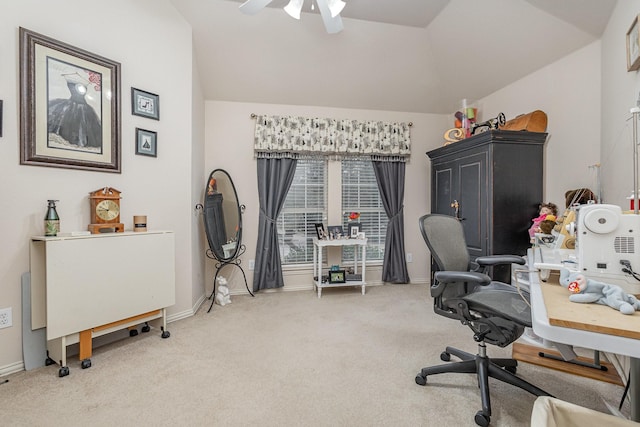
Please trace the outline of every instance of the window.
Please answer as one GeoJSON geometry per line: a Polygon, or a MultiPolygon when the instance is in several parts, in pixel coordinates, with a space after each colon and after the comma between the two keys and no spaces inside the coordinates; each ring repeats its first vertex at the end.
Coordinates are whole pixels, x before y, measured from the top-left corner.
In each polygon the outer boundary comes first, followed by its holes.
{"type": "MultiPolygon", "coordinates": [[[[348,230],[349,221],[348,217],[351,212],[360,212],[360,218],[353,222],[359,222],[368,240],[367,249],[367,260],[383,260],[386,232],[388,220],[380,196],[372,162],[368,160],[342,160],[342,195],[343,229],[348,230]]],[[[342,256],[343,262],[353,261],[354,255],[354,247],[344,247],[342,256]]]]}
{"type": "Polygon", "coordinates": [[[277,221],[279,246],[282,264],[308,264],[313,262],[313,249],[312,238],[316,236],[314,223],[323,223],[323,219],[327,217],[327,196],[326,192],[327,186],[327,162],[323,160],[315,160],[305,159],[297,161],[296,172],[283,207],[277,221]]]}
{"type": "MultiPolygon", "coordinates": [[[[348,232],[349,212],[360,212],[359,223],[368,240],[367,251],[367,260],[383,260],[387,225],[388,220],[382,204],[372,163],[368,160],[344,160],[338,163],[341,168],[329,168],[327,160],[306,159],[298,160],[294,177],[282,210],[277,220],[279,246],[282,265],[309,264],[313,263],[313,247],[312,240],[316,235],[314,223],[323,223],[326,229],[329,208],[342,213],[342,223],[344,231],[348,232]],[[336,172],[335,188],[328,186],[328,170],[336,172]],[[327,200],[341,200],[341,206],[328,206],[327,200]],[[338,186],[338,177],[341,177],[341,186],[338,186]],[[329,197],[329,192],[335,192],[333,197],[329,197]]],[[[341,260],[346,263],[354,259],[354,247],[344,247],[341,260]]],[[[328,259],[325,253],[322,259],[328,259]]]]}

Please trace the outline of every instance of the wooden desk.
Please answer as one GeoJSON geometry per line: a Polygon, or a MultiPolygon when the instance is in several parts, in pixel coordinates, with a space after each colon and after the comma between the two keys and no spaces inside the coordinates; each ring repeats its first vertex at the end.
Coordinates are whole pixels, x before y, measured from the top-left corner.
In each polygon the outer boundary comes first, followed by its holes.
{"type": "MultiPolygon", "coordinates": [[[[60,377],[69,374],[66,362],[66,347],[71,344],[81,342],[81,359],[91,355],[91,338],[148,321],[162,321],[163,337],[169,336],[166,330],[166,307],[175,304],[175,248],[173,232],[167,231],[115,233],[68,237],[31,237],[30,249],[32,329],[46,328],[47,349],[50,359],[60,364],[60,377]]],[[[91,365],[83,361],[83,369],[91,365]]]]}
{"type": "MultiPolygon", "coordinates": [[[[630,384],[631,410],[631,418],[635,421],[640,421],[640,335],[640,313],[626,316],[607,306],[596,304],[582,304],[569,301],[569,292],[557,284],[539,282],[537,274],[533,273],[530,276],[530,294],[533,330],[535,334],[548,341],[629,356],[631,361],[631,374],[632,380],[630,384]]],[[[535,261],[533,253],[529,250],[529,265],[534,265],[535,261]]]]}

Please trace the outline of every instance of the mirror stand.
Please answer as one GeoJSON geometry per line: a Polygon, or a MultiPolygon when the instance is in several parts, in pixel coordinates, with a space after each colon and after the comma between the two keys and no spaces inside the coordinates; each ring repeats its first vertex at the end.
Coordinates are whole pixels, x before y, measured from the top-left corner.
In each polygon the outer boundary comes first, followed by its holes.
{"type": "Polygon", "coordinates": [[[211,303],[207,313],[210,312],[215,302],[215,298],[217,279],[220,272],[224,267],[228,265],[235,266],[241,271],[244,279],[246,288],[250,295],[253,297],[255,296],[251,291],[248,286],[248,284],[244,270],[241,265],[241,259],[238,257],[245,252],[246,248],[244,244],[241,244],[237,251],[236,255],[230,259],[220,259],[216,257],[215,252],[211,251],[210,249],[206,251],[206,255],[208,258],[216,260],[215,269],[216,267],[216,272],[214,276],[213,285],[213,289],[211,295],[208,297],[211,301],[211,303]]]}

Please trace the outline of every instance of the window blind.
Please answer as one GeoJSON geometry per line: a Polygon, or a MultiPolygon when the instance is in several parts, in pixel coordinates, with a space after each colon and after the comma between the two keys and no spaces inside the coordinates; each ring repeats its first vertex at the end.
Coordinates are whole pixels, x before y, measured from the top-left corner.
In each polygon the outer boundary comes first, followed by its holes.
{"type": "MultiPolygon", "coordinates": [[[[367,260],[383,260],[387,225],[388,221],[380,196],[373,166],[370,160],[342,160],[342,194],[343,228],[347,234],[349,222],[360,222],[360,231],[364,232],[368,240],[367,245],[367,260]],[[352,211],[360,213],[359,220],[349,221],[349,215],[352,211]]],[[[344,247],[342,256],[343,262],[354,261],[354,247],[344,247]]]]}
{"type": "Polygon", "coordinates": [[[278,236],[282,265],[301,264],[313,263],[313,249],[312,238],[316,236],[314,223],[322,223],[327,214],[327,160],[305,159],[300,159],[297,163],[295,175],[284,204],[277,220],[278,236]]]}

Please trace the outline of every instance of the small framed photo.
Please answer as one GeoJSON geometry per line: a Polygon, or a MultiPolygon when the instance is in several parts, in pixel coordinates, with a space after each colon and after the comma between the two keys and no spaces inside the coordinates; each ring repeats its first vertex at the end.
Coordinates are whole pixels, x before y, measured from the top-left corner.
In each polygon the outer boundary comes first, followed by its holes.
{"type": "Polygon", "coordinates": [[[136,128],[136,149],[135,153],[138,155],[144,155],[153,157],[157,157],[157,133],[152,131],[136,128]]]}
{"type": "Polygon", "coordinates": [[[358,232],[357,237],[357,239],[362,240],[364,240],[366,237],[364,232],[358,232]]]}
{"type": "Polygon", "coordinates": [[[159,120],[159,95],[148,92],[138,89],[132,87],[131,90],[132,114],[152,119],[159,120]]]}
{"type": "Polygon", "coordinates": [[[329,271],[329,283],[346,283],[345,272],[345,270],[337,270],[333,271],[329,271]]]}
{"type": "Polygon", "coordinates": [[[634,71],[640,69],[640,28],[639,19],[637,15],[633,21],[633,22],[626,35],[627,66],[627,71],[634,71]]]}
{"type": "Polygon", "coordinates": [[[316,232],[318,240],[322,240],[326,239],[327,235],[325,231],[324,226],[322,223],[315,223],[314,225],[316,232]]]}
{"type": "Polygon", "coordinates": [[[361,224],[359,223],[350,223],[348,226],[349,237],[352,238],[356,239],[361,229],[361,224]]]}
{"type": "Polygon", "coordinates": [[[341,225],[335,225],[331,226],[328,226],[328,233],[330,237],[334,239],[338,239],[344,237],[344,233],[343,229],[341,225]]]}

